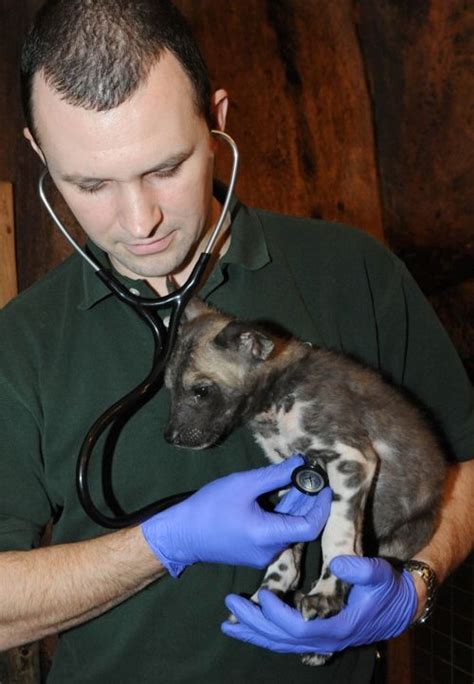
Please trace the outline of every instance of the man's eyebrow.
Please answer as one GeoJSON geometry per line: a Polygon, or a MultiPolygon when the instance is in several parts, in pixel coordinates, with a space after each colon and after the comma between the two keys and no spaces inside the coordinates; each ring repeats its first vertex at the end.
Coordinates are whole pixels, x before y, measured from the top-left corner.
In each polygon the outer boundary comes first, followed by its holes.
{"type": "MultiPolygon", "coordinates": [[[[193,150],[187,150],[170,156],[165,160],[154,166],[144,171],[140,175],[142,176],[166,170],[167,169],[172,168],[182,163],[191,156],[193,150]]],[[[103,182],[110,179],[86,176],[76,173],[71,174],[61,175],[61,180],[71,183],[78,184],[94,184],[103,182]]]]}

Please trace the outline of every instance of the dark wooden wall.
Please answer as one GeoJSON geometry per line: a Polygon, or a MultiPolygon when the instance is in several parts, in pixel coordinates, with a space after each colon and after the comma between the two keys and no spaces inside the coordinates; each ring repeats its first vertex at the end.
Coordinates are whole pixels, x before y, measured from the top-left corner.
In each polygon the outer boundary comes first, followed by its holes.
{"type": "MultiPolygon", "coordinates": [[[[244,201],[271,209],[338,220],[354,224],[383,240],[404,258],[447,326],[470,371],[474,372],[472,331],[474,282],[473,197],[474,3],[461,0],[333,0],[176,0],[192,24],[210,66],[214,86],[228,89],[231,99],[228,128],[241,146],[242,166],[238,188],[244,201]]],[[[0,179],[14,181],[19,285],[22,290],[70,252],[39,206],[35,189],[39,165],[22,138],[16,67],[22,35],[40,0],[0,0],[0,179]]]]}
{"type": "Polygon", "coordinates": [[[246,201],[278,210],[350,222],[384,240],[405,260],[450,331],[470,371],[474,374],[473,316],[474,312],[474,208],[473,119],[474,95],[474,3],[457,0],[335,0],[236,0],[222,4],[217,0],[177,0],[193,25],[210,66],[214,85],[228,88],[231,98],[229,129],[241,144],[243,161],[239,193],[246,201]]]}
{"type": "Polygon", "coordinates": [[[378,237],[383,236],[370,96],[359,45],[351,2],[241,0],[227,3],[179,0],[179,4],[190,20],[210,66],[213,83],[229,90],[231,101],[228,127],[242,147],[243,161],[240,194],[250,203],[283,211],[317,217],[323,216],[357,224],[378,237]]]}
{"type": "MultiPolygon", "coordinates": [[[[227,128],[241,146],[242,168],[237,190],[244,201],[270,209],[343,221],[356,225],[389,244],[407,263],[447,326],[468,368],[474,374],[473,326],[474,296],[473,184],[474,96],[474,3],[462,0],[211,0],[175,0],[192,24],[208,62],[214,87],[225,87],[232,98],[227,128]]],[[[0,179],[14,182],[19,286],[24,289],[68,254],[70,249],[45,216],[35,192],[39,164],[22,137],[16,65],[25,28],[41,0],[0,0],[0,179]]],[[[225,174],[225,162],[219,164],[220,173],[225,174]]]]}
{"type": "Polygon", "coordinates": [[[387,242],[394,251],[402,257],[431,301],[452,337],[470,373],[474,377],[474,3],[469,0],[418,0],[414,2],[399,0],[358,0],[357,30],[371,95],[384,230],[387,242]]]}

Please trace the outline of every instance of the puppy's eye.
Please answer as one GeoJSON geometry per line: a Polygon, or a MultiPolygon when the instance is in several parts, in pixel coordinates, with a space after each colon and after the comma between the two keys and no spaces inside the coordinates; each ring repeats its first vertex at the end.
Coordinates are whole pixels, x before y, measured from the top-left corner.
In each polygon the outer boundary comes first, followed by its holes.
{"type": "Polygon", "coordinates": [[[200,385],[198,386],[197,386],[192,389],[193,395],[196,399],[201,399],[209,395],[210,387],[209,385],[200,385]]]}

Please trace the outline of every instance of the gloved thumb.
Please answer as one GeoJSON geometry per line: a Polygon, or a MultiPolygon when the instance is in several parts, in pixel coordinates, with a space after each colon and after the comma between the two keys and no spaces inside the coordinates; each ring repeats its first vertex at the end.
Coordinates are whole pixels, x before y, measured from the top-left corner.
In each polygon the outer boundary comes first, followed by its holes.
{"type": "Polygon", "coordinates": [[[339,578],[351,584],[368,585],[382,584],[389,580],[393,574],[393,570],[390,564],[386,561],[380,558],[369,558],[354,556],[337,556],[330,563],[330,568],[333,574],[339,578]]]}
{"type": "Polygon", "coordinates": [[[283,488],[291,482],[292,471],[304,463],[302,456],[293,456],[278,464],[268,466],[247,472],[247,476],[250,481],[248,486],[255,499],[262,494],[283,488]]]}
{"type": "Polygon", "coordinates": [[[327,521],[330,512],[332,496],[332,491],[327,487],[316,496],[310,496],[298,493],[301,497],[298,501],[294,500],[291,512],[287,513],[280,513],[280,522],[282,539],[289,543],[305,541],[311,541],[318,537],[327,521]]]}
{"type": "Polygon", "coordinates": [[[303,493],[294,487],[291,487],[284,495],[275,507],[274,511],[295,516],[305,516],[313,512],[315,508],[319,508],[323,510],[323,516],[328,517],[332,498],[332,492],[328,487],[324,488],[318,495],[309,495],[303,493]]]}
{"type": "Polygon", "coordinates": [[[317,496],[309,496],[313,505],[306,513],[301,513],[306,519],[310,526],[314,528],[315,532],[315,536],[318,536],[324,527],[328,519],[330,513],[332,500],[332,491],[329,487],[325,487],[317,496]]]}

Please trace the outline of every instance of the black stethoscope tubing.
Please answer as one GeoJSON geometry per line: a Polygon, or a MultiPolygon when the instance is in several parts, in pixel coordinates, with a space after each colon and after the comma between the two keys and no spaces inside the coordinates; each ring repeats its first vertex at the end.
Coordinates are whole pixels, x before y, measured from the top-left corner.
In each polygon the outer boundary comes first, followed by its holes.
{"type": "Polygon", "coordinates": [[[89,485],[89,466],[94,448],[100,438],[104,433],[147,402],[162,385],[164,370],[176,340],[180,318],[186,305],[197,289],[203,276],[228,211],[237,176],[239,161],[239,154],[236,144],[229,135],[215,129],[212,133],[221,137],[230,145],[233,155],[232,171],[227,193],[219,219],[205,248],[199,257],[186,283],[175,291],[163,297],[149,298],[134,294],[116,278],[111,270],[102,266],[90,251],[83,249],[72,237],[69,232],[57,217],[46,196],[43,185],[48,172],[46,167],[42,173],[38,185],[40,197],[49,214],[62,233],[74,248],[89,264],[97,275],[112,293],[129,306],[147,323],[152,332],[154,343],[154,355],[152,367],[146,378],[137,386],[107,409],[93,424],[84,438],[78,457],[76,469],[76,488],[81,505],[89,517],[100,526],[111,529],[119,529],[133,525],[183,500],[194,492],[187,492],[175,494],[151,503],[131,513],[118,512],[113,516],[106,515],[98,509],[91,496],[89,485]],[[171,310],[168,328],[164,325],[158,311],[166,308],[171,310]]]}

